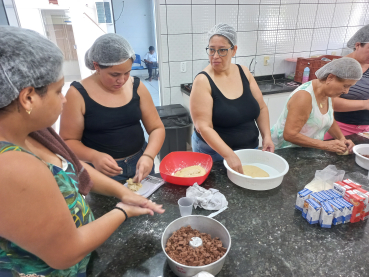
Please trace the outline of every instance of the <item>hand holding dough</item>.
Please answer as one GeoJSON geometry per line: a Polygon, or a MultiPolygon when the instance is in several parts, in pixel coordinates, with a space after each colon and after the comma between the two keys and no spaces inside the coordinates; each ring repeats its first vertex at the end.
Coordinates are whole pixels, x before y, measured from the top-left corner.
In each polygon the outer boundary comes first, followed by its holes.
{"type": "Polygon", "coordinates": [[[133,179],[131,178],[127,180],[127,185],[128,183],[127,187],[131,190],[135,192],[137,192],[142,186],[142,184],[140,183],[133,183],[133,179]]]}
{"type": "Polygon", "coordinates": [[[256,166],[250,165],[243,165],[243,169],[244,175],[245,175],[249,176],[253,178],[258,177],[269,177],[269,174],[267,172],[256,166]]]}
{"type": "Polygon", "coordinates": [[[201,166],[197,165],[194,166],[186,167],[174,173],[174,176],[181,177],[197,177],[204,176],[206,173],[205,169],[201,166]]]}

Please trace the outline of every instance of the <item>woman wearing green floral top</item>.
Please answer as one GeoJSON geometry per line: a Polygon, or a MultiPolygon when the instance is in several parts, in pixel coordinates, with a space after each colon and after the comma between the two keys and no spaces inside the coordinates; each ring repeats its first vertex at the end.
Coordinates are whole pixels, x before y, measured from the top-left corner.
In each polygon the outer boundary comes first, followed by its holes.
{"type": "Polygon", "coordinates": [[[89,261],[90,253],[100,245],[129,217],[165,212],[160,206],[140,196],[86,164],[80,162],[63,141],[50,127],[57,119],[66,100],[61,91],[65,81],[62,74],[63,55],[56,45],[34,31],[8,26],[0,26],[0,204],[0,277],[22,276],[81,277],[86,276],[86,267],[89,261]],[[108,213],[95,220],[91,210],[81,193],[87,188],[93,192],[118,198],[119,203],[108,213]],[[50,136],[43,140],[41,134],[50,136]]]}
{"type": "Polygon", "coordinates": [[[294,90],[289,97],[282,113],[279,117],[277,123],[271,128],[271,136],[276,149],[300,146],[305,147],[310,147],[338,153],[351,152],[354,145],[352,141],[345,138],[335,120],[333,114],[332,97],[337,97],[343,94],[347,94],[350,87],[355,84],[357,80],[361,79],[362,72],[360,64],[355,60],[351,58],[340,58],[332,61],[324,66],[315,73],[318,78],[303,84],[294,90]],[[335,139],[330,141],[323,141],[326,131],[335,139]]]}

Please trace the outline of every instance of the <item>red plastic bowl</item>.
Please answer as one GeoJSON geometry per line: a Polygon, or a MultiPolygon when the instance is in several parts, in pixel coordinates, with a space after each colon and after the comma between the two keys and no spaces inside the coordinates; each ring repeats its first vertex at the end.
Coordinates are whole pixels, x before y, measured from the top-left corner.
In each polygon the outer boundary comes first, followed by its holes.
{"type": "Polygon", "coordinates": [[[212,167],[213,163],[211,156],[203,153],[191,152],[179,151],[177,152],[172,152],[167,155],[163,159],[160,164],[159,169],[161,176],[165,181],[173,184],[187,186],[191,186],[195,183],[202,184],[208,176],[212,167]],[[199,165],[205,168],[206,173],[204,176],[196,177],[181,177],[173,176],[172,174],[186,167],[192,166],[195,165],[199,165]]]}

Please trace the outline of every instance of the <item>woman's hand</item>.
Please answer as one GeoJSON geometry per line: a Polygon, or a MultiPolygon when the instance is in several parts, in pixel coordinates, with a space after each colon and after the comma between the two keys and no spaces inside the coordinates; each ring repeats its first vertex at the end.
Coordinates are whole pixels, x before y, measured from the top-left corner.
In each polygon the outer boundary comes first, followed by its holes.
{"type": "MultiPolygon", "coordinates": [[[[122,208],[127,214],[128,218],[143,215],[148,214],[152,215],[154,214],[152,210],[151,209],[137,206],[125,204],[121,202],[120,202],[115,206],[122,208]]],[[[126,219],[127,221],[127,218],[126,219]]]]}
{"type": "Polygon", "coordinates": [[[137,183],[141,182],[144,178],[148,176],[148,175],[151,171],[154,163],[153,161],[154,160],[149,157],[145,155],[143,155],[138,161],[136,167],[136,174],[133,179],[133,182],[137,183]]]}
{"type": "Polygon", "coordinates": [[[109,155],[105,153],[97,152],[93,157],[92,164],[94,165],[95,169],[110,177],[118,175],[123,173],[123,169],[122,168],[118,166],[117,162],[109,155]]]}
{"type": "Polygon", "coordinates": [[[349,151],[350,155],[353,151],[353,147],[356,145],[350,140],[344,139],[340,140],[343,141],[346,146],[348,151],[349,151]]]}
{"type": "Polygon", "coordinates": [[[273,142],[270,136],[267,136],[269,137],[264,138],[262,142],[262,151],[266,151],[274,153],[275,147],[273,142]]]}
{"type": "Polygon", "coordinates": [[[223,158],[227,161],[229,167],[233,169],[235,171],[239,173],[243,174],[243,171],[241,162],[238,156],[232,151],[232,154],[229,154],[231,155],[223,158]]]}
{"type": "Polygon", "coordinates": [[[324,146],[325,144],[324,150],[332,152],[340,153],[344,153],[347,149],[347,147],[344,141],[335,139],[337,140],[324,141],[324,146]]]}

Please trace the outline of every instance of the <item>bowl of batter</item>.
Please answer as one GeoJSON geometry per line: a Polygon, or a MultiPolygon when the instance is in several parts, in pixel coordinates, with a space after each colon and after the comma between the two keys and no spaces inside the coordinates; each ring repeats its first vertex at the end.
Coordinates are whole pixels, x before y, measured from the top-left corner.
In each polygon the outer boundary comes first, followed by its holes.
{"type": "Polygon", "coordinates": [[[162,178],[167,182],[174,184],[187,186],[191,186],[195,183],[202,184],[208,176],[212,167],[213,163],[211,156],[203,153],[180,151],[168,153],[161,162],[159,168],[160,173],[162,178]]]}
{"type": "Polygon", "coordinates": [[[227,169],[227,176],[232,182],[241,187],[252,190],[269,190],[279,186],[282,182],[284,175],[289,171],[289,166],[286,160],[280,156],[276,154],[264,151],[253,149],[245,149],[234,151],[236,155],[240,158],[243,168],[244,174],[239,173],[230,168],[224,159],[224,164],[227,169]]]}

